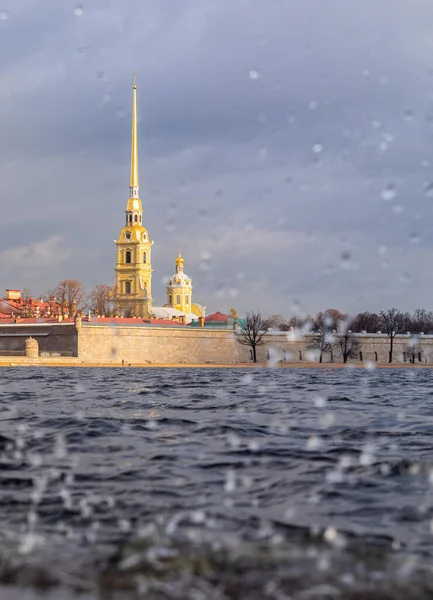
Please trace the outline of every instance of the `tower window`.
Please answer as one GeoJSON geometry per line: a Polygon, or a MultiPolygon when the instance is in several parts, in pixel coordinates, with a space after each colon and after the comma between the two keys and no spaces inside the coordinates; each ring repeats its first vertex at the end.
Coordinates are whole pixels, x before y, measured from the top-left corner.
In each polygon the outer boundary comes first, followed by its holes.
{"type": "Polygon", "coordinates": [[[131,283],[128,281],[126,281],[125,284],[125,292],[126,294],[130,294],[131,292],[131,283]]]}
{"type": "Polygon", "coordinates": [[[169,304],[172,305],[172,295],[169,295],[169,304]]]}
{"type": "Polygon", "coordinates": [[[129,251],[127,251],[125,257],[125,262],[129,264],[131,263],[131,252],[129,251]]]}
{"type": "Polygon", "coordinates": [[[135,215],[134,220],[136,222],[138,222],[138,217],[139,216],[135,215]]]}
{"type": "Polygon", "coordinates": [[[188,305],[189,305],[189,297],[187,294],[185,297],[185,304],[188,305]]]}
{"type": "Polygon", "coordinates": [[[132,221],[132,216],[130,213],[128,217],[128,221],[131,225],[132,221]]]}
{"type": "Polygon", "coordinates": [[[179,304],[181,304],[181,296],[179,295],[177,295],[176,299],[176,303],[179,304]]]}
{"type": "Polygon", "coordinates": [[[145,253],[144,251],[143,256],[143,263],[146,263],[147,261],[146,251],[145,253]]]}

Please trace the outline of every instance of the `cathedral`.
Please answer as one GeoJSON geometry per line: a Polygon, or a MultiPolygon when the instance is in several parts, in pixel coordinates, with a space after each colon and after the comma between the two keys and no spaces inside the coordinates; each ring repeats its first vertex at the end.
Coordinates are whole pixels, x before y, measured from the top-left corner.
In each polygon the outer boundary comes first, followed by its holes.
{"type": "Polygon", "coordinates": [[[119,316],[132,316],[144,318],[151,318],[177,320],[186,324],[201,317],[205,317],[205,307],[192,301],[192,280],[184,271],[184,260],[179,252],[175,262],[175,274],[168,280],[166,290],[166,304],[162,306],[153,306],[152,299],[152,265],[151,256],[153,243],[146,228],[143,224],[143,209],[139,194],[138,141],[137,108],[137,89],[136,80],[134,75],[132,110],[132,130],[129,198],[126,205],[125,222],[118,239],[115,243],[117,247],[117,259],[115,271],[114,299],[119,316]]]}

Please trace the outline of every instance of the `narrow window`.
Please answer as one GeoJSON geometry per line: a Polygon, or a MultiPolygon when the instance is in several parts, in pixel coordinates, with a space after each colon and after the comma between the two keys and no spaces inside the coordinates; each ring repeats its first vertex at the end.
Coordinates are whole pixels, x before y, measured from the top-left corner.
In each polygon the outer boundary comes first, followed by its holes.
{"type": "Polygon", "coordinates": [[[378,354],[379,353],[375,352],[375,362],[378,362],[378,354]]]}
{"type": "Polygon", "coordinates": [[[363,354],[361,350],[359,353],[359,360],[362,361],[363,361],[363,354]]]}
{"type": "Polygon", "coordinates": [[[249,352],[250,352],[250,360],[253,360],[253,352],[251,348],[249,352]]]}
{"type": "Polygon", "coordinates": [[[144,252],[143,255],[143,263],[146,263],[147,261],[146,252],[144,252]]]}
{"type": "Polygon", "coordinates": [[[418,361],[421,362],[422,362],[422,356],[420,351],[418,354],[418,361]]]}
{"type": "Polygon", "coordinates": [[[185,304],[188,305],[189,305],[189,297],[187,294],[185,297],[185,304]]]}
{"type": "Polygon", "coordinates": [[[129,214],[128,219],[129,224],[132,224],[132,216],[133,215],[129,214]]]}
{"type": "Polygon", "coordinates": [[[126,294],[130,294],[131,292],[131,283],[128,281],[126,281],[125,284],[125,292],[126,294]]]}
{"type": "Polygon", "coordinates": [[[303,351],[299,350],[299,361],[302,361],[302,352],[303,351]]]}
{"type": "Polygon", "coordinates": [[[407,362],[407,357],[406,352],[403,352],[403,362],[407,362]]]}
{"type": "Polygon", "coordinates": [[[169,295],[169,304],[172,305],[172,295],[169,295]]]}
{"type": "Polygon", "coordinates": [[[129,264],[131,263],[131,252],[129,251],[127,251],[125,257],[125,262],[129,264]]]}
{"type": "Polygon", "coordinates": [[[136,222],[138,222],[138,217],[136,214],[134,220],[136,222]]]}
{"type": "Polygon", "coordinates": [[[176,303],[179,304],[181,303],[181,296],[179,295],[177,295],[176,303]]]}

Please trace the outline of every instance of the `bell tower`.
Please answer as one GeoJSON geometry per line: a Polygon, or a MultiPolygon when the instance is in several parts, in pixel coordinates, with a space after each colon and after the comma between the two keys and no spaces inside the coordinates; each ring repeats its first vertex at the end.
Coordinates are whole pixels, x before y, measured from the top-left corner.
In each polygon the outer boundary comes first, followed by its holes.
{"type": "Polygon", "coordinates": [[[175,262],[175,273],[169,280],[166,287],[167,295],[167,302],[166,306],[179,310],[185,313],[192,313],[192,281],[190,277],[184,273],[184,261],[179,250],[178,256],[175,262]]]}
{"type": "Polygon", "coordinates": [[[151,261],[151,248],[153,244],[149,237],[148,231],[142,224],[143,209],[139,194],[138,153],[137,108],[137,92],[136,77],[134,73],[132,113],[132,133],[129,198],[126,205],[125,226],[121,229],[119,237],[115,242],[117,246],[117,259],[115,271],[115,280],[114,297],[117,313],[122,316],[150,317],[152,302],[151,289],[151,278],[152,274],[151,261]]]}

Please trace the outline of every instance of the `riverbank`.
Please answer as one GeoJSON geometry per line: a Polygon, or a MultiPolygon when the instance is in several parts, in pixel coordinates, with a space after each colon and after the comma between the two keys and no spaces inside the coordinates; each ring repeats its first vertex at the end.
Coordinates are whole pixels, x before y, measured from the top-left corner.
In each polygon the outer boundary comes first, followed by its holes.
{"type": "Polygon", "coordinates": [[[261,363],[158,363],[147,362],[127,363],[123,364],[119,361],[105,362],[92,362],[84,361],[78,358],[52,357],[46,357],[35,359],[24,357],[0,357],[0,367],[63,367],[100,368],[183,368],[206,369],[218,368],[227,369],[267,369],[271,368],[286,369],[320,369],[324,370],[347,369],[364,369],[368,370],[379,369],[433,369],[433,364],[423,363],[374,363],[370,362],[364,363],[329,363],[307,362],[261,363]]]}

